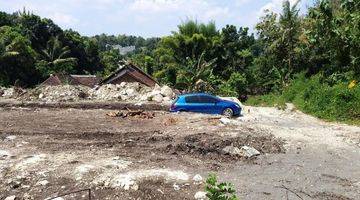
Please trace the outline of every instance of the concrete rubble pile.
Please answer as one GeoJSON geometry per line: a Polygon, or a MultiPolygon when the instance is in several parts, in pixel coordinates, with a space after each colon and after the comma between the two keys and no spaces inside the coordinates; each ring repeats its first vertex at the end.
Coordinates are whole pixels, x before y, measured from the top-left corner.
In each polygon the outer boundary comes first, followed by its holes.
{"type": "Polygon", "coordinates": [[[148,87],[139,83],[129,83],[123,82],[120,84],[109,84],[103,85],[93,89],[83,86],[66,85],[54,86],[41,86],[32,90],[29,90],[27,94],[22,99],[34,101],[55,102],[78,101],[83,100],[106,101],[118,101],[140,103],[153,102],[157,103],[170,104],[175,95],[173,91],[170,87],[166,86],[161,87],[157,85],[153,88],[148,87]]]}
{"type": "Polygon", "coordinates": [[[0,87],[0,97],[7,98],[13,98],[16,94],[14,93],[16,93],[14,88],[13,87],[9,88],[0,87]]]}
{"type": "Polygon", "coordinates": [[[133,102],[140,102],[138,103],[147,102],[151,102],[162,103],[166,104],[171,103],[172,99],[176,96],[173,91],[170,87],[166,86],[161,87],[157,85],[153,88],[148,87],[144,85],[137,83],[127,83],[123,82],[115,85],[111,84],[104,85],[97,88],[89,90],[89,98],[91,99],[103,101],[114,100],[119,100],[133,102]]]}
{"type": "Polygon", "coordinates": [[[38,100],[48,102],[54,102],[73,101],[77,101],[83,99],[87,99],[88,95],[89,88],[82,86],[64,85],[60,85],[58,86],[41,86],[32,90],[28,91],[28,93],[25,98],[27,99],[25,100],[38,100]]]}

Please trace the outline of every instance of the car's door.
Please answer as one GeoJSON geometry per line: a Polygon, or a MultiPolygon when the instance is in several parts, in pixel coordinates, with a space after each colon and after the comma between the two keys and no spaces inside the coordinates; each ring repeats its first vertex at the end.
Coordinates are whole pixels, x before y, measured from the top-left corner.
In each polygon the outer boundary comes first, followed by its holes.
{"type": "Polygon", "coordinates": [[[197,112],[201,112],[201,109],[199,96],[195,95],[193,96],[186,96],[185,98],[186,106],[186,110],[188,111],[197,112]]]}
{"type": "Polygon", "coordinates": [[[200,112],[212,114],[215,114],[219,112],[216,105],[217,101],[217,99],[211,96],[205,95],[203,95],[199,96],[199,98],[200,103],[199,106],[200,112]]]}

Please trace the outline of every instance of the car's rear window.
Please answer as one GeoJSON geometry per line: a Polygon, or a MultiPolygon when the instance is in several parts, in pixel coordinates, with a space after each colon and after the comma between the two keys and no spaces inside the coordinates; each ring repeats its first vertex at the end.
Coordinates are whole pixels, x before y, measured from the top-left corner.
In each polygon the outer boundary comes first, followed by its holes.
{"type": "Polygon", "coordinates": [[[203,103],[216,103],[217,101],[217,99],[213,97],[209,96],[200,96],[200,102],[203,103]]]}
{"type": "Polygon", "coordinates": [[[200,103],[199,100],[200,100],[198,96],[186,96],[185,99],[186,103],[200,103]]]}

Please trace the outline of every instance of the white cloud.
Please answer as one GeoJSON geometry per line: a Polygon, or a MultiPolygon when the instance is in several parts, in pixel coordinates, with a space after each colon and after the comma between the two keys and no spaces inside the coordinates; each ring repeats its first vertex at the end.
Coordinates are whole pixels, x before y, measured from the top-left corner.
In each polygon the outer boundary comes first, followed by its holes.
{"type": "MultiPolygon", "coordinates": [[[[269,9],[275,12],[281,12],[282,0],[182,0],[55,0],[0,0],[0,10],[10,13],[25,8],[42,17],[50,18],[63,28],[71,28],[78,31],[83,34],[90,35],[102,33],[119,34],[123,33],[147,36],[159,36],[168,34],[172,31],[177,29],[177,25],[188,18],[195,19],[205,23],[211,20],[215,20],[219,29],[227,24],[233,24],[237,26],[248,26],[251,28],[257,22],[259,17],[265,9],[269,9]]],[[[302,2],[310,2],[314,0],[302,0],[302,2]]],[[[295,0],[290,0],[293,4],[295,0]]]]}
{"type": "Polygon", "coordinates": [[[252,1],[253,0],[235,0],[235,6],[240,7],[238,6],[242,6],[252,1]]]}
{"type": "Polygon", "coordinates": [[[48,16],[48,18],[52,19],[54,22],[59,24],[65,27],[70,28],[78,23],[79,21],[78,19],[72,16],[67,14],[61,13],[57,12],[59,13],[53,13],[48,16]]]}
{"type": "Polygon", "coordinates": [[[221,6],[218,5],[205,0],[135,0],[129,7],[131,11],[135,12],[139,12],[146,15],[151,14],[166,14],[172,17],[176,16],[180,18],[182,17],[186,17],[195,18],[204,21],[214,20],[219,17],[224,17],[228,16],[229,10],[227,7],[221,6]]]}
{"type": "MultiPolygon", "coordinates": [[[[283,3],[286,0],[271,0],[270,2],[266,4],[262,7],[260,9],[260,14],[263,14],[264,11],[267,10],[277,13],[281,12],[282,7],[283,3]]],[[[290,5],[294,5],[298,0],[288,0],[290,1],[290,5]]]]}

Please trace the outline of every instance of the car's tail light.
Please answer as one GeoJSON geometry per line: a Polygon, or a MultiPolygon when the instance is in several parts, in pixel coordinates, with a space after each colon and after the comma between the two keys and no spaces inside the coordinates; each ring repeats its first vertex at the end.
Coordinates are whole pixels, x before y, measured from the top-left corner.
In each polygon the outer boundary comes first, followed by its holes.
{"type": "Polygon", "coordinates": [[[171,110],[175,110],[176,109],[176,105],[174,104],[172,104],[170,108],[171,110]]]}

